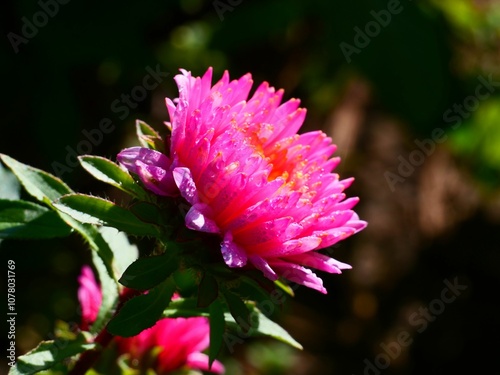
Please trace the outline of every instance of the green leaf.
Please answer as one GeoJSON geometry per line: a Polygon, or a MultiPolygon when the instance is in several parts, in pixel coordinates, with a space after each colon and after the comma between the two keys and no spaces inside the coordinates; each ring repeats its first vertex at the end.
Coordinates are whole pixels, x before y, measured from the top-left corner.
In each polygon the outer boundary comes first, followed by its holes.
{"type": "Polygon", "coordinates": [[[219,287],[216,279],[211,274],[205,273],[202,278],[199,285],[198,290],[198,307],[208,307],[218,296],[219,287]]]}
{"type": "Polygon", "coordinates": [[[24,164],[4,154],[0,154],[0,159],[11,169],[28,193],[43,202],[49,205],[63,195],[71,193],[72,191],[62,180],[48,173],[24,164]]]}
{"type": "Polygon", "coordinates": [[[107,183],[120,189],[125,192],[129,193],[138,198],[143,198],[147,196],[147,194],[134,180],[129,173],[121,169],[117,164],[110,160],[102,157],[89,155],[78,156],[80,163],[84,169],[97,179],[103,182],[107,183]]]}
{"type": "Polygon", "coordinates": [[[163,312],[162,316],[171,318],[180,317],[187,317],[200,316],[209,317],[209,308],[201,308],[197,306],[197,298],[179,298],[172,301],[169,305],[163,312]]]}
{"type": "MultiPolygon", "coordinates": [[[[28,193],[47,205],[52,208],[55,208],[53,202],[57,200],[62,196],[73,192],[62,180],[48,173],[24,164],[4,154],[0,154],[0,158],[14,173],[28,193]]],[[[113,256],[111,250],[96,228],[78,221],[58,210],[57,212],[63,221],[82,235],[92,248],[101,256],[110,276],[114,277],[113,271],[111,267],[113,256]]]]}
{"type": "Polygon", "coordinates": [[[251,312],[244,302],[239,296],[232,292],[228,290],[224,290],[223,295],[225,299],[228,306],[230,312],[236,323],[242,328],[245,333],[249,332],[252,327],[252,320],[250,316],[251,312]]]}
{"type": "Polygon", "coordinates": [[[169,304],[175,290],[175,284],[170,277],[146,294],[141,295],[134,298],[125,303],[118,313],[109,323],[107,327],[108,331],[114,335],[125,337],[135,336],[144,330],[151,327],[162,317],[162,313],[169,304]]]}
{"type": "Polygon", "coordinates": [[[76,231],[87,241],[89,245],[92,250],[96,251],[103,261],[106,266],[106,268],[110,277],[115,278],[113,269],[112,267],[114,255],[109,245],[104,239],[98,229],[98,228],[92,225],[82,223],[74,219],[70,216],[62,212],[58,211],[61,218],[76,231]]]}
{"type": "Polygon", "coordinates": [[[82,222],[97,225],[107,225],[133,235],[156,235],[159,233],[157,228],[149,224],[144,223],[128,210],[119,206],[112,202],[105,199],[82,194],[69,194],[60,198],[54,206],[61,211],[82,222]]]}
{"type": "Polygon", "coordinates": [[[42,239],[68,236],[71,232],[71,228],[61,219],[57,213],[35,203],[19,200],[8,200],[0,199],[0,238],[35,239],[42,239]]]}
{"type": "Polygon", "coordinates": [[[162,225],[167,224],[163,217],[163,213],[158,206],[152,203],[141,201],[137,202],[131,204],[129,208],[131,212],[135,215],[142,221],[146,223],[154,224],[158,225],[162,225]]]}
{"type": "MultiPolygon", "coordinates": [[[[276,323],[271,320],[257,308],[252,305],[246,305],[252,309],[251,314],[251,319],[253,322],[252,327],[248,333],[242,333],[241,337],[256,336],[269,336],[288,344],[298,349],[303,349],[302,345],[295,340],[286,330],[276,323]]],[[[238,328],[236,323],[231,315],[226,314],[226,320],[229,326],[232,326],[238,328]]]]}
{"type": "MultiPolygon", "coordinates": [[[[209,309],[197,307],[197,302],[195,298],[180,298],[171,302],[169,306],[163,311],[163,317],[168,317],[173,318],[177,317],[208,316],[212,317],[213,311],[215,317],[219,316],[222,310],[223,318],[228,327],[239,333],[242,339],[252,336],[267,336],[272,337],[289,345],[298,349],[303,349],[301,345],[283,328],[271,320],[256,307],[250,303],[246,303],[246,307],[249,312],[248,320],[250,328],[247,332],[242,331],[242,328],[237,322],[231,312],[224,312],[223,307],[219,300],[215,300],[210,306],[209,309]],[[216,306],[214,311],[214,303],[220,306],[216,306]]],[[[217,338],[213,342],[211,337],[210,346],[211,348],[213,343],[217,343],[217,338]]],[[[216,327],[217,332],[221,332],[220,327],[216,327]]],[[[227,296],[225,293],[224,296],[227,302],[227,296]]],[[[239,312],[235,314],[239,317],[239,312]]],[[[220,321],[217,323],[220,325],[220,321]]]]}
{"type": "Polygon", "coordinates": [[[137,136],[141,146],[162,152],[164,152],[164,144],[162,139],[160,135],[151,127],[145,123],[138,120],[136,123],[136,130],[137,136]]]}
{"type": "Polygon", "coordinates": [[[209,307],[209,312],[210,336],[209,359],[209,367],[214,362],[221,349],[223,341],[223,337],[225,328],[225,320],[223,307],[220,300],[216,299],[209,307]]]}
{"type": "Polygon", "coordinates": [[[97,252],[92,252],[92,259],[97,271],[102,290],[106,292],[102,296],[102,300],[98,315],[94,323],[91,328],[91,332],[95,333],[101,330],[111,317],[117,305],[119,297],[118,282],[114,279],[121,277],[124,271],[133,261],[137,259],[139,253],[137,246],[130,243],[126,234],[110,227],[101,227],[99,230],[100,238],[102,235],[102,242],[109,245],[110,250],[114,256],[113,261],[113,269],[115,278],[110,277],[109,273],[104,265],[101,258],[96,256],[97,252]]]}
{"type": "Polygon", "coordinates": [[[119,281],[123,285],[130,288],[141,290],[146,290],[155,286],[170,276],[179,266],[179,260],[174,252],[167,249],[166,253],[156,256],[152,256],[138,259],[128,267],[119,281]]]}
{"type": "Polygon", "coordinates": [[[199,272],[193,268],[181,268],[174,272],[173,277],[179,291],[183,295],[191,295],[197,291],[200,277],[199,272]]]}
{"type": "Polygon", "coordinates": [[[0,198],[12,200],[16,200],[20,198],[20,186],[19,182],[14,174],[3,167],[3,166],[0,162],[0,182],[1,180],[0,189],[0,198]]]}
{"type": "Polygon", "coordinates": [[[63,340],[45,341],[39,344],[36,348],[24,355],[17,358],[17,361],[15,366],[11,368],[9,375],[29,375],[34,374],[40,371],[48,369],[55,365],[56,365],[68,358],[88,350],[94,349],[97,345],[94,343],[87,343],[88,337],[82,333],[74,340],[63,340]]]}
{"type": "Polygon", "coordinates": [[[270,319],[264,314],[257,309],[253,310],[258,313],[258,328],[257,333],[261,335],[269,336],[288,344],[296,348],[301,350],[303,349],[302,345],[295,340],[286,330],[276,323],[270,319]]]}
{"type": "Polygon", "coordinates": [[[95,334],[101,331],[112,316],[118,303],[119,297],[119,291],[117,281],[109,275],[108,271],[102,259],[98,256],[97,252],[92,252],[92,261],[96,269],[102,292],[102,298],[97,317],[91,327],[90,331],[95,334]]]}
{"type": "Polygon", "coordinates": [[[132,263],[139,257],[139,251],[136,245],[130,243],[126,233],[119,231],[115,228],[103,226],[98,229],[103,238],[108,244],[114,256],[113,263],[113,269],[117,279],[121,277],[126,269],[132,263]]]}

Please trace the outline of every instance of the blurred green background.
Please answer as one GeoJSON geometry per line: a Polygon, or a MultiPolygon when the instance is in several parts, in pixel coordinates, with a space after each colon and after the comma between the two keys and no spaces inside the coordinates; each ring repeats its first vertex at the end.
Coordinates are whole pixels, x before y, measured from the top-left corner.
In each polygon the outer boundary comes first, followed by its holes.
{"type": "MultiPolygon", "coordinates": [[[[226,68],[234,78],[251,71],[256,84],[264,80],[285,91],[285,98],[298,97],[309,111],[302,131],[322,129],[332,137],[343,160],[337,171],[344,177],[355,176],[357,180],[347,193],[361,197],[357,212],[370,223],[366,230],[332,250],[331,255],[354,266],[341,276],[322,275],[329,293],[325,296],[299,287],[296,298],[288,301],[277,318],[306,348],[302,353],[271,341],[251,340],[223,358],[230,374],[428,374],[461,373],[467,369],[478,373],[497,364],[500,307],[498,299],[500,254],[500,4],[495,0],[359,1],[242,0],[122,1],[20,1],[4,1],[0,15],[3,39],[1,48],[2,96],[0,151],[23,162],[53,173],[57,172],[74,190],[120,199],[116,192],[94,181],[82,168],[69,166],[72,151],[96,154],[113,158],[120,149],[134,144],[134,121],[140,118],[159,130],[168,119],[163,98],[177,96],[173,77],[180,67],[199,75],[212,65],[217,79],[226,68]],[[444,279],[467,286],[453,302],[443,302],[444,279]],[[113,129],[85,150],[86,134],[94,134],[104,120],[113,129]],[[141,89],[144,77],[155,70],[159,85],[152,89],[141,89]],[[395,347],[398,337],[407,333],[409,345],[395,347]],[[384,348],[394,348],[388,362],[383,359],[384,348]]],[[[53,332],[55,319],[79,322],[75,282],[81,266],[89,261],[89,252],[76,235],[66,239],[39,241],[3,241],[0,246],[2,265],[12,258],[17,263],[17,342],[19,354],[30,349],[53,332]]],[[[6,358],[0,358],[3,371],[6,358]]]]}

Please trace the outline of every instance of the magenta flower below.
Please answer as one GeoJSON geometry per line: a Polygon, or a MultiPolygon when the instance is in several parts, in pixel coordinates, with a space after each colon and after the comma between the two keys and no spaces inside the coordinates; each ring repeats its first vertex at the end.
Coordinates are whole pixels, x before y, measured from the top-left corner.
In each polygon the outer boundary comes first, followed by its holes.
{"type": "Polygon", "coordinates": [[[128,353],[132,362],[137,364],[148,363],[156,353],[155,348],[159,348],[156,360],[153,359],[155,371],[159,374],[167,374],[182,368],[196,369],[220,374],[224,373],[224,366],[216,360],[209,371],[209,360],[207,355],[201,352],[209,347],[209,326],[208,319],[203,317],[192,317],[190,318],[165,318],[158,321],[154,327],[145,330],[138,335],[130,338],[117,338],[118,346],[121,353],[128,353]]]}
{"type": "Polygon", "coordinates": [[[87,331],[89,327],[97,318],[102,299],[102,295],[101,290],[96,281],[92,269],[88,266],[83,266],[81,273],[78,278],[80,286],[78,290],[78,298],[80,303],[82,314],[81,328],[87,331]]]}
{"type": "Polygon", "coordinates": [[[352,209],[359,198],[346,198],[344,191],[353,181],[352,177],[341,181],[333,171],[340,161],[339,157],[331,158],[336,147],[322,131],[297,134],[305,118],[306,110],[299,107],[299,100],[292,99],[282,103],[283,90],[277,91],[266,82],[262,83],[249,99],[253,82],[250,73],[231,82],[226,71],[219,82],[212,86],[212,68],[201,77],[194,77],[186,70],[175,77],[179,90],[179,98],[165,101],[171,121],[167,124],[171,131],[168,155],[142,147],[134,147],[123,150],[118,156],[119,162],[140,179],[146,188],[161,196],[182,196],[191,207],[185,218],[185,225],[192,230],[218,234],[221,239],[221,253],[226,264],[232,268],[252,266],[258,269],[271,281],[281,277],[326,293],[322,280],[307,267],[338,274],[351,266],[318,252],[362,230],[366,225],[352,209]]]}
{"type": "MultiPolygon", "coordinates": [[[[218,374],[223,374],[225,370],[223,365],[219,361],[215,361],[209,370],[209,357],[201,352],[209,348],[209,326],[208,319],[204,317],[193,317],[189,318],[162,318],[152,327],[143,331],[139,334],[130,338],[114,337],[120,355],[127,355],[131,364],[136,368],[146,370],[151,367],[158,375],[165,375],[181,369],[190,369],[207,371],[218,374]]],[[[81,305],[83,318],[82,329],[87,329],[96,319],[102,300],[101,288],[97,283],[90,267],[84,265],[79,280],[78,298],[81,305]]]]}

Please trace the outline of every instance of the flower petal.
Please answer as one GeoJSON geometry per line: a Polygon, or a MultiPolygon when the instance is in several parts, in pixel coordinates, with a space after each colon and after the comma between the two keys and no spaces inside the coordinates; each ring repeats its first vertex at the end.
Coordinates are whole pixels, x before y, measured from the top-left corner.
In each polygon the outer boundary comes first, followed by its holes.
{"type": "Polygon", "coordinates": [[[276,273],[266,261],[261,257],[256,255],[253,255],[249,257],[249,259],[254,266],[258,269],[263,272],[264,276],[273,281],[278,279],[278,275],[276,273]]]}
{"type": "Polygon", "coordinates": [[[211,211],[210,207],[205,204],[194,204],[191,208],[186,215],[185,219],[186,225],[189,229],[196,230],[204,232],[213,233],[217,233],[220,231],[217,225],[213,220],[209,218],[207,214],[211,211]]]}
{"type": "Polygon", "coordinates": [[[271,265],[276,271],[281,276],[291,281],[305,286],[316,290],[324,294],[328,293],[327,292],[323,285],[322,280],[315,274],[310,270],[296,264],[295,264],[282,261],[278,262],[273,262],[271,265]]]}
{"type": "Polygon", "coordinates": [[[309,237],[304,237],[287,241],[284,244],[283,255],[287,255],[298,254],[306,252],[315,249],[319,246],[322,241],[321,238],[314,236],[307,236],[309,237]]]}
{"type": "Polygon", "coordinates": [[[294,263],[303,265],[307,267],[311,267],[319,270],[331,273],[340,274],[342,269],[351,269],[352,267],[345,263],[340,262],[332,258],[314,251],[301,254],[286,257],[286,260],[294,263]]]}
{"type": "Polygon", "coordinates": [[[145,187],[153,192],[153,193],[164,196],[177,196],[179,192],[175,183],[171,172],[163,168],[151,165],[148,165],[141,161],[136,161],[136,172],[145,187]]]}
{"type": "Polygon", "coordinates": [[[122,150],[117,156],[117,160],[130,171],[137,174],[137,166],[136,162],[140,161],[147,165],[154,166],[167,170],[169,169],[171,163],[169,159],[163,154],[157,151],[142,147],[132,147],[122,150]]]}
{"type": "Polygon", "coordinates": [[[193,205],[198,203],[197,189],[192,177],[191,172],[188,168],[182,167],[174,168],[172,172],[174,180],[181,193],[182,197],[186,199],[189,203],[193,205]]]}
{"type": "Polygon", "coordinates": [[[245,250],[237,244],[233,242],[233,237],[230,231],[225,234],[225,235],[223,240],[221,244],[221,252],[224,260],[227,265],[232,268],[237,267],[243,267],[247,262],[247,256],[245,250]]]}

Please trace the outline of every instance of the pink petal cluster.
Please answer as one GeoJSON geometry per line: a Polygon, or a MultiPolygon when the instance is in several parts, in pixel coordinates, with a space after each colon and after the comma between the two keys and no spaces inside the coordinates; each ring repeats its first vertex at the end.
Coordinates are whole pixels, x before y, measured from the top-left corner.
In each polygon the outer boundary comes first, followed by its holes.
{"type": "MultiPolygon", "coordinates": [[[[190,318],[165,318],[160,320],[152,327],[143,331],[138,335],[129,338],[115,337],[118,349],[121,354],[129,354],[133,364],[140,367],[150,363],[157,374],[162,375],[169,374],[179,369],[186,368],[207,371],[218,374],[224,374],[224,366],[218,361],[214,361],[210,369],[208,356],[201,352],[209,347],[209,326],[208,319],[203,317],[194,317],[190,318]]],[[[87,329],[95,320],[102,301],[102,294],[99,286],[90,267],[84,265],[79,280],[78,298],[82,308],[82,329],[87,329]]]]}
{"type": "Polygon", "coordinates": [[[331,273],[339,273],[350,266],[318,252],[362,230],[366,225],[352,209],[359,198],[346,198],[344,191],[354,179],[339,180],[339,176],[331,171],[340,163],[340,158],[330,158],[336,147],[321,130],[297,135],[307,111],[299,106],[300,100],[292,99],[282,103],[283,90],[277,91],[266,82],[261,83],[249,99],[253,82],[250,73],[230,82],[227,70],[219,82],[212,86],[212,68],[201,77],[194,77],[184,69],[175,78],[179,91],[179,99],[165,100],[171,121],[167,125],[171,130],[169,155],[141,147],[134,147],[123,150],[118,156],[119,162],[138,176],[145,186],[156,194],[167,196],[181,195],[192,206],[185,218],[186,227],[194,230],[218,234],[221,239],[221,253],[226,264],[230,267],[254,266],[272,281],[282,277],[325,293],[322,281],[307,266],[331,273]]]}

